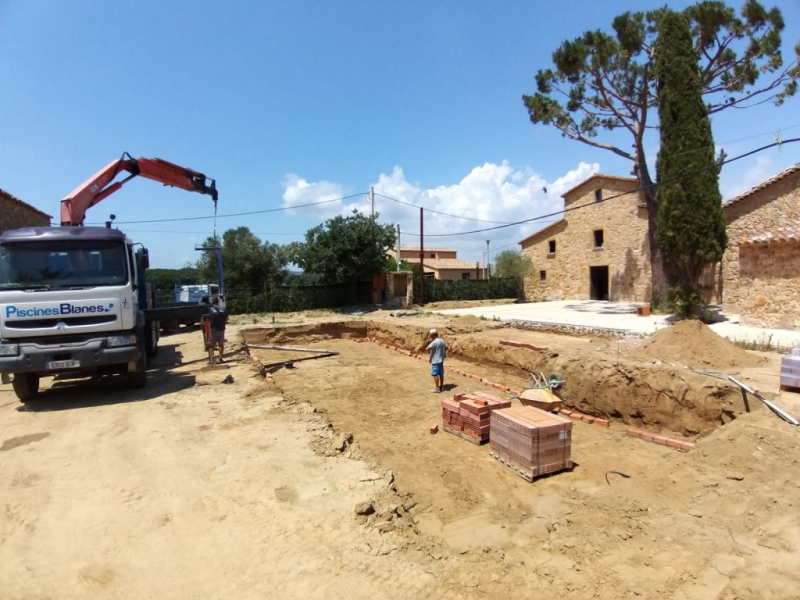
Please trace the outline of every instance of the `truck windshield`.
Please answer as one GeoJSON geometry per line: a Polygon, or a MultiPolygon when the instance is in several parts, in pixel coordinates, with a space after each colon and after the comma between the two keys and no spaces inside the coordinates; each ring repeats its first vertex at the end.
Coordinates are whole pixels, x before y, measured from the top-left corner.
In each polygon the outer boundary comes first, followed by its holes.
{"type": "Polygon", "coordinates": [[[88,240],[74,241],[7,243],[0,246],[0,289],[17,289],[67,287],[87,287],[124,285],[128,280],[125,245],[116,241],[88,240]]]}

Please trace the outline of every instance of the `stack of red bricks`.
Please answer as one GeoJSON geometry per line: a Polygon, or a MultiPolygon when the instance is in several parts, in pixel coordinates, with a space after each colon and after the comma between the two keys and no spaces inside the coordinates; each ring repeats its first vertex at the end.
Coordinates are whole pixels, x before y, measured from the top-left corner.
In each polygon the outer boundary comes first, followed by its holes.
{"type": "Polygon", "coordinates": [[[571,444],[572,422],[567,418],[531,407],[524,406],[495,411],[491,413],[491,447],[490,454],[527,480],[531,481],[538,476],[572,468],[571,453],[571,444]]]}
{"type": "Polygon", "coordinates": [[[460,436],[479,444],[489,441],[490,435],[491,415],[493,411],[511,407],[511,402],[482,392],[474,392],[454,395],[452,400],[445,400],[441,401],[444,430],[460,436]]]}

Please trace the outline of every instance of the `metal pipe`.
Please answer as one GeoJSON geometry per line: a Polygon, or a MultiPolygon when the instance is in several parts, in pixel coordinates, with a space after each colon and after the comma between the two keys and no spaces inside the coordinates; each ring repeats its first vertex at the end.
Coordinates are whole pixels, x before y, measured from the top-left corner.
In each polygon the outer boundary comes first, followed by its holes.
{"type": "Polygon", "coordinates": [[[763,403],[771,410],[780,417],[794,426],[800,426],[800,422],[790,414],[781,409],[758,393],[740,381],[730,375],[728,379],[752,395],[763,403]]]}

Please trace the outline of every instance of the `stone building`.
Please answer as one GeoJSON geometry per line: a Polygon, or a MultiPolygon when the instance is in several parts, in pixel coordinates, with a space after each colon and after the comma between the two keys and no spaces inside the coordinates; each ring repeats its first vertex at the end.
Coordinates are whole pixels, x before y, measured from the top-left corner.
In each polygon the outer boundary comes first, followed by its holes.
{"type": "Polygon", "coordinates": [[[49,226],[52,217],[10,194],[0,188],[0,234],[8,230],[31,226],[49,226]]]}
{"type": "Polygon", "coordinates": [[[563,194],[566,217],[520,241],[522,254],[531,258],[534,266],[534,274],[524,280],[524,296],[526,301],[578,299],[649,302],[651,297],[650,256],[647,238],[647,210],[636,190],[639,184],[632,178],[596,174],[563,194]],[[578,210],[569,211],[576,207],[585,207],[578,210]]]}
{"type": "Polygon", "coordinates": [[[756,326],[795,329],[800,328],[800,162],[723,204],[729,241],[722,262],[722,305],[726,312],[740,314],[742,323],[756,326]]]}
{"type": "MultiPolygon", "coordinates": [[[[426,277],[442,280],[486,279],[486,270],[478,263],[474,263],[457,258],[457,251],[451,248],[435,247],[424,247],[424,272],[426,277]]],[[[401,247],[399,251],[400,259],[410,264],[420,264],[420,247],[401,247]]],[[[387,254],[397,259],[398,249],[390,249],[387,254]]]]}

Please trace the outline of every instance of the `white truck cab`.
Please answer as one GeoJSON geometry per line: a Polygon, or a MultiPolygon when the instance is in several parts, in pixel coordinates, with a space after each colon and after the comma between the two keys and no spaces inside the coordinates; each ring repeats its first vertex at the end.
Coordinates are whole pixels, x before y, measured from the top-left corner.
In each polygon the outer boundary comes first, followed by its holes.
{"type": "Polygon", "coordinates": [[[8,231],[0,235],[0,374],[13,374],[13,387],[19,399],[25,403],[38,393],[40,377],[49,375],[126,372],[130,387],[143,387],[146,382],[146,356],[149,350],[154,354],[156,339],[150,339],[143,312],[148,299],[143,273],[147,265],[147,252],[116,229],[93,227],[37,227],[8,231]]]}

